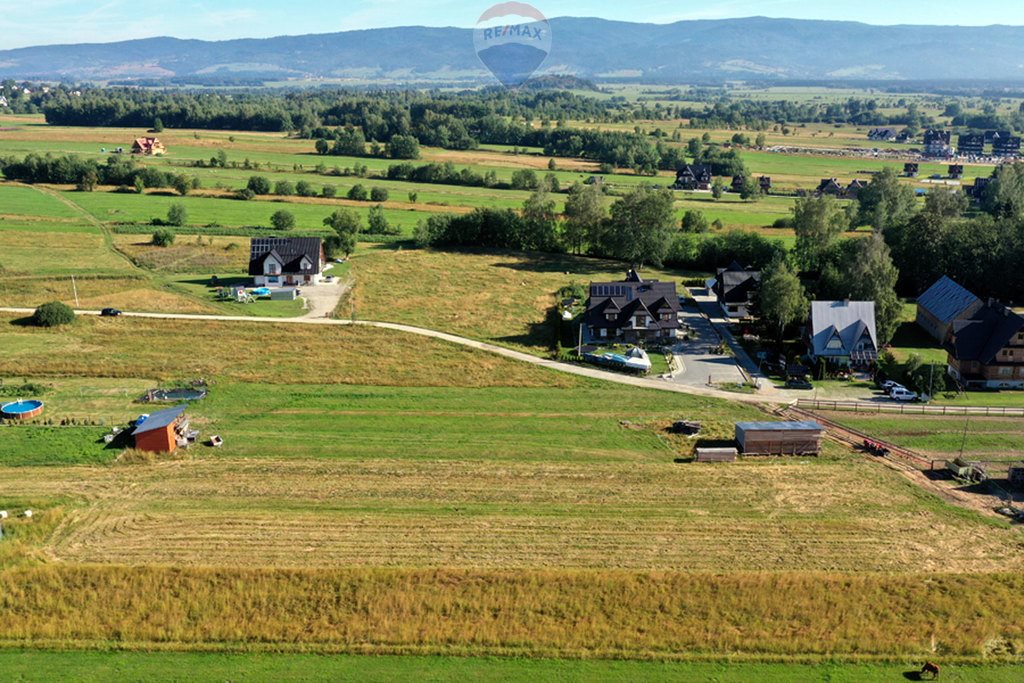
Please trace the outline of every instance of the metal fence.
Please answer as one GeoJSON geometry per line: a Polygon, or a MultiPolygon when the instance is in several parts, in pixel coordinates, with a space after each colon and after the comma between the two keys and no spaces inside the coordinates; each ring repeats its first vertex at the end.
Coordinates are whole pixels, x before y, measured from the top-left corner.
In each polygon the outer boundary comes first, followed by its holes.
{"type": "Polygon", "coordinates": [[[811,410],[839,411],[873,414],[930,415],[967,415],[1001,417],[1024,417],[1024,408],[1005,407],[956,406],[917,404],[903,404],[857,401],[835,401],[808,399],[799,399],[796,407],[811,410]]]}

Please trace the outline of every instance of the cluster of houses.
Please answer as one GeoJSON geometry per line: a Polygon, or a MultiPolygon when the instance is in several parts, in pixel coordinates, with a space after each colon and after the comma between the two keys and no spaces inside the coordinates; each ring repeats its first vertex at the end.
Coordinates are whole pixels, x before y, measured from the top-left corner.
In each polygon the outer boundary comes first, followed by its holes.
{"type": "MultiPolygon", "coordinates": [[[[644,279],[634,270],[630,270],[622,282],[592,283],[584,317],[584,325],[591,343],[668,343],[675,340],[681,327],[679,321],[680,304],[675,283],[644,279]]],[[[868,368],[878,360],[878,349],[874,302],[814,302],[808,324],[808,354],[813,362],[823,359],[837,365],[868,368]]],[[[753,300],[761,281],[761,272],[734,263],[723,269],[707,284],[715,294],[726,318],[733,320],[749,319],[752,315],[753,300]]]]}
{"type": "MultiPolygon", "coordinates": [[[[1012,158],[1020,156],[1022,139],[1009,131],[986,130],[988,131],[961,133],[958,137],[956,147],[953,146],[953,136],[951,130],[929,129],[924,133],[924,156],[936,158],[947,158],[957,155],[963,157],[978,158],[986,156],[986,148],[992,150],[988,156],[999,158],[1012,158]]],[[[869,140],[880,142],[909,143],[914,139],[906,129],[898,132],[894,128],[881,127],[871,129],[867,136],[869,140]]]]}
{"type": "MultiPolygon", "coordinates": [[[[1021,156],[1021,137],[1008,130],[990,130],[959,134],[954,148],[952,132],[947,130],[930,129],[925,132],[925,156],[937,159],[947,159],[954,156],[973,158],[992,157],[999,159],[1011,159],[1021,156]],[[985,154],[986,148],[992,152],[985,154]]],[[[899,142],[904,143],[912,141],[913,137],[906,129],[898,132],[893,128],[872,128],[867,133],[867,139],[879,142],[899,142]]]]}
{"type": "Polygon", "coordinates": [[[966,389],[1024,389],[1024,318],[995,300],[983,301],[948,277],[943,277],[919,297],[917,305],[917,324],[945,348],[948,354],[948,374],[966,389]]]}
{"type": "MultiPolygon", "coordinates": [[[[685,166],[678,170],[676,180],[670,189],[692,191],[710,191],[713,183],[713,174],[711,166],[702,164],[694,164],[685,166]]],[[[762,193],[768,194],[772,189],[772,178],[768,176],[759,176],[758,185],[762,193]]],[[[740,174],[732,178],[731,189],[735,192],[741,192],[746,182],[746,178],[740,174]]]]}
{"type": "Polygon", "coordinates": [[[849,183],[845,184],[836,178],[822,179],[815,191],[815,196],[830,196],[842,199],[849,199],[856,200],[863,189],[867,187],[867,183],[859,179],[855,179],[849,183]]]}

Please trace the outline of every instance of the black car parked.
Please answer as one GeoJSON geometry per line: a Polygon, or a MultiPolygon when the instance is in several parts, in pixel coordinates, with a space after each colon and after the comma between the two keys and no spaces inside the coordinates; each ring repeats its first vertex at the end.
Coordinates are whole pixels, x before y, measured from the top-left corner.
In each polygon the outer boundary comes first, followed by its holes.
{"type": "Polygon", "coordinates": [[[105,308],[100,313],[101,317],[117,317],[122,315],[122,311],[118,309],[112,308],[105,308]]]}

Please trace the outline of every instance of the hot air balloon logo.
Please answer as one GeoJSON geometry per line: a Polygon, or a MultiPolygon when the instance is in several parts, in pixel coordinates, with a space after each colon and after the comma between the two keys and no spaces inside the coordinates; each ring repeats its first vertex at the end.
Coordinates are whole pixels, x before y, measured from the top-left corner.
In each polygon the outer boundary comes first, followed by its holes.
{"type": "Polygon", "coordinates": [[[495,5],[482,14],[474,30],[474,44],[480,60],[503,85],[512,89],[523,84],[540,68],[551,52],[552,36],[549,22],[541,12],[530,5],[518,2],[507,2],[495,5]]]}

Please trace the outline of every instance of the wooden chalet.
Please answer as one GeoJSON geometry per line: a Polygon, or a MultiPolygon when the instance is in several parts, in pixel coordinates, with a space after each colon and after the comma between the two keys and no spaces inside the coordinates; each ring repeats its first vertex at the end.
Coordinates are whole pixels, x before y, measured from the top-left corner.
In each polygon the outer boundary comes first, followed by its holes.
{"type": "Polygon", "coordinates": [[[166,148],[158,138],[154,137],[136,138],[133,144],[131,153],[136,155],[151,156],[163,156],[166,152],[166,148]]]}
{"type": "Polygon", "coordinates": [[[822,179],[818,187],[814,193],[819,196],[826,195],[837,197],[842,197],[844,194],[844,190],[837,178],[831,178],[827,179],[822,179]]]}
{"type": "Polygon", "coordinates": [[[679,319],[680,303],[675,283],[643,279],[637,271],[631,269],[623,282],[592,283],[584,320],[590,339],[595,343],[616,341],[634,343],[638,342],[674,340],[680,327],[679,319]]]}
{"type": "Polygon", "coordinates": [[[695,164],[693,165],[687,165],[677,171],[676,183],[671,187],[678,190],[703,191],[710,190],[713,177],[710,165],[695,164]]]}

